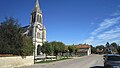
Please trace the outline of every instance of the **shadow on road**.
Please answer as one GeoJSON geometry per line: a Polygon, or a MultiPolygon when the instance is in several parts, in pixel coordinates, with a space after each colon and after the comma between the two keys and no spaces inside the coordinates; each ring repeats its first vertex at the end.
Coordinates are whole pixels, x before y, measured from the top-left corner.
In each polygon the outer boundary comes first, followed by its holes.
{"type": "Polygon", "coordinates": [[[92,68],[104,68],[104,66],[92,66],[94,67],[89,67],[92,68]]]}

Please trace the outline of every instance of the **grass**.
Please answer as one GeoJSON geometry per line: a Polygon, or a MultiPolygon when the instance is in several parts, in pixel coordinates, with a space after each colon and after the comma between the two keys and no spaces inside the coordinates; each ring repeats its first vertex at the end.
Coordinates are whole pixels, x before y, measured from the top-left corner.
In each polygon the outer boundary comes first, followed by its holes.
{"type": "Polygon", "coordinates": [[[37,62],[35,63],[47,63],[59,61],[64,60],[71,59],[73,58],[61,58],[63,59],[55,60],[50,60],[37,62]]]}

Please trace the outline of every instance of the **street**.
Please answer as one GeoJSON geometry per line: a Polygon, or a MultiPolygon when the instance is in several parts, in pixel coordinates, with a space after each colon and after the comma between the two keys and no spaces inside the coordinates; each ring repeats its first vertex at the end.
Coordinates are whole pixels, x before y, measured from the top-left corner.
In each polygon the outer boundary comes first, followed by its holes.
{"type": "Polygon", "coordinates": [[[103,68],[103,59],[102,55],[92,55],[88,56],[82,57],[71,59],[60,61],[50,63],[44,64],[36,64],[31,66],[21,67],[22,68],[103,68]]]}

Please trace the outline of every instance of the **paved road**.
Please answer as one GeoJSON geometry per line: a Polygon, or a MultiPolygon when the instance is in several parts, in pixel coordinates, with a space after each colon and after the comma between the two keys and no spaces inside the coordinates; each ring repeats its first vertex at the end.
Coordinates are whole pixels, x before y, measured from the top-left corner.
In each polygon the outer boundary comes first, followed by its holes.
{"type": "Polygon", "coordinates": [[[103,60],[102,55],[92,55],[88,56],[77,58],[67,60],[55,62],[46,64],[36,64],[31,66],[23,67],[20,68],[103,68],[103,60]]]}

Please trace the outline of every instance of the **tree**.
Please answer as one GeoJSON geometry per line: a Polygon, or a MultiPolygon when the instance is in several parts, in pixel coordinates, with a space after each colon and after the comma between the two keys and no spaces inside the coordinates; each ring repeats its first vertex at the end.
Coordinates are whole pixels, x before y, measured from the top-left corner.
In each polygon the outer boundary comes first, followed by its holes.
{"type": "Polygon", "coordinates": [[[75,49],[74,52],[75,50],[75,54],[76,56],[79,49],[76,47],[75,48],[75,49]]]}
{"type": "Polygon", "coordinates": [[[101,54],[105,53],[104,52],[105,47],[102,45],[98,45],[100,46],[96,46],[96,53],[101,54]]]}
{"type": "Polygon", "coordinates": [[[112,48],[112,52],[117,53],[118,53],[118,49],[119,51],[117,43],[114,42],[110,44],[111,48],[112,48]]]}
{"type": "Polygon", "coordinates": [[[118,46],[117,43],[114,42],[109,45],[112,46],[116,48],[117,50],[118,46]]]}
{"type": "Polygon", "coordinates": [[[60,53],[61,53],[65,51],[65,47],[64,43],[60,42],[52,41],[54,42],[50,42],[50,43],[53,47],[54,48],[53,51],[55,56],[57,56],[59,52],[60,53]]]}
{"type": "Polygon", "coordinates": [[[33,50],[34,48],[32,40],[32,38],[28,37],[23,37],[23,46],[21,48],[21,55],[24,56],[29,56],[33,54],[33,50]]]}
{"type": "Polygon", "coordinates": [[[72,54],[75,50],[75,46],[68,46],[68,49],[70,53],[71,56],[72,54]]]}
{"type": "Polygon", "coordinates": [[[49,42],[45,42],[42,46],[41,49],[42,53],[45,53],[47,55],[51,55],[53,51],[53,48],[49,42]]]}
{"type": "Polygon", "coordinates": [[[9,17],[11,18],[6,18],[5,21],[1,22],[0,27],[0,53],[5,54],[11,54],[20,55],[20,50],[22,43],[22,38],[23,38],[21,34],[20,26],[18,24],[17,20],[14,20],[16,19],[9,17]]]}
{"type": "Polygon", "coordinates": [[[11,54],[25,56],[30,55],[34,52],[33,51],[32,39],[27,37],[23,36],[21,27],[20,26],[17,21],[18,20],[13,19],[15,18],[9,17],[11,18],[6,18],[5,21],[1,22],[0,27],[0,54],[11,54]]]}
{"type": "Polygon", "coordinates": [[[94,54],[96,53],[96,47],[93,47],[91,44],[91,53],[94,54]]]}

